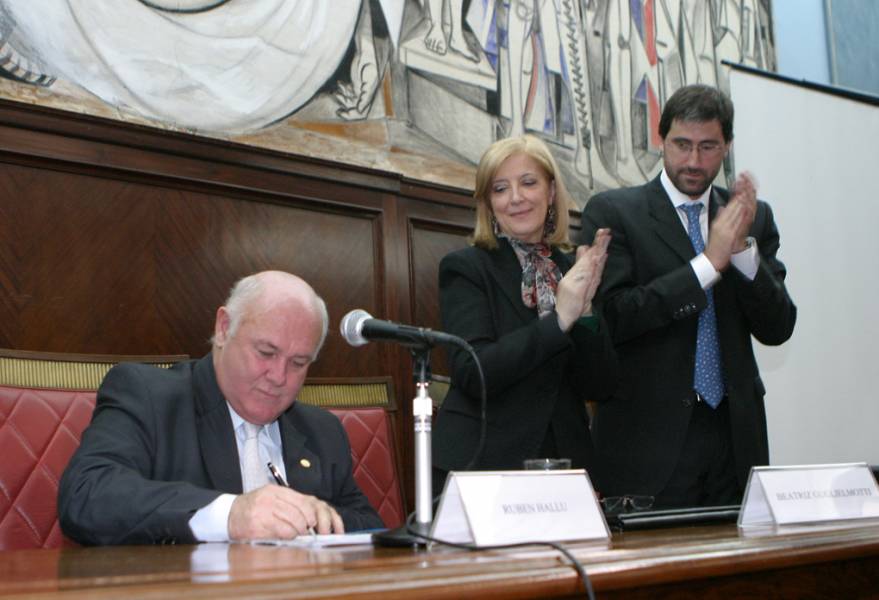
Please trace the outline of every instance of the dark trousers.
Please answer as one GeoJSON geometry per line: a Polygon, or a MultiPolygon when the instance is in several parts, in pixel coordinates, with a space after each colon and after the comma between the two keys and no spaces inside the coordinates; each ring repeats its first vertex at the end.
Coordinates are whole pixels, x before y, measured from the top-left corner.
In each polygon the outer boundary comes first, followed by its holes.
{"type": "Polygon", "coordinates": [[[686,437],[679,460],[667,484],[654,500],[654,508],[675,508],[737,504],[741,502],[742,491],[737,480],[731,438],[728,399],[724,399],[715,409],[698,399],[694,406],[686,437]]]}

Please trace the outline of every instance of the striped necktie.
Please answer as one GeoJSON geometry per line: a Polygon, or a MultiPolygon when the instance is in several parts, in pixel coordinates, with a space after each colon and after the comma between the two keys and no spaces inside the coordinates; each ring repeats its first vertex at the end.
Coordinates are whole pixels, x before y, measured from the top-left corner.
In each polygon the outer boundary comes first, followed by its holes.
{"type": "Polygon", "coordinates": [[[256,489],[268,483],[268,472],[267,465],[262,462],[259,455],[259,445],[258,436],[263,426],[250,423],[245,421],[243,424],[245,435],[245,441],[243,445],[243,454],[241,462],[243,490],[246,493],[256,489]]]}

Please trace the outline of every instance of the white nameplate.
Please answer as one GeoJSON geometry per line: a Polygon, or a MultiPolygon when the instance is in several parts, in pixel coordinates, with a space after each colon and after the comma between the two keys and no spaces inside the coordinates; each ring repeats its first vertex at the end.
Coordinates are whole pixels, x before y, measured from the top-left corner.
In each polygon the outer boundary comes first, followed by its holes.
{"type": "Polygon", "coordinates": [[[431,537],[446,541],[484,546],[535,541],[558,541],[609,538],[609,531],[590,482],[584,470],[453,472],[449,474],[436,516],[431,529],[431,537]]]}
{"type": "Polygon", "coordinates": [[[879,488],[870,470],[865,463],[814,465],[775,467],[753,467],[745,493],[745,501],[740,514],[738,523],[739,527],[815,523],[856,519],[879,519],[879,488]]]}

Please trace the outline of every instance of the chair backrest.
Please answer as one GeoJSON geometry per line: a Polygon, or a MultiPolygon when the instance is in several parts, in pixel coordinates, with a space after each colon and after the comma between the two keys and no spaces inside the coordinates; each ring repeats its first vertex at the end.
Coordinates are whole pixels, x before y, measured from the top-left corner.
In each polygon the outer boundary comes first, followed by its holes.
{"type": "Polygon", "coordinates": [[[397,527],[403,523],[405,516],[399,469],[399,459],[393,433],[392,414],[396,411],[391,377],[366,377],[362,378],[309,378],[299,395],[299,401],[323,407],[334,413],[340,420],[348,435],[351,446],[354,478],[380,516],[387,527],[397,527]]]}
{"type": "Polygon", "coordinates": [[[166,367],[189,357],[185,355],[163,356],[116,356],[43,353],[0,349],[0,487],[0,550],[49,547],[74,544],[63,537],[57,519],[57,494],[60,477],[74,451],[78,447],[82,432],[89,423],[94,408],[96,391],[107,372],[115,363],[125,361],[144,362],[166,367]]]}

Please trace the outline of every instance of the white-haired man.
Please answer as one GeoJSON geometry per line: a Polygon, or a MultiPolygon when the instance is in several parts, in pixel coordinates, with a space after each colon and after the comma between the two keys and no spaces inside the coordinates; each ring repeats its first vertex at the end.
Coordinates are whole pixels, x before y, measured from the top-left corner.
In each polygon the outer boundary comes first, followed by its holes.
{"type": "Polygon", "coordinates": [[[244,278],[235,285],[226,304],[217,310],[212,352],[200,360],[182,363],[168,370],[130,363],[113,367],[99,388],[93,419],[62,478],[59,490],[59,517],[64,534],[83,544],[172,543],[296,537],[312,528],[321,534],[383,526],[380,519],[352,478],[349,442],[339,421],[328,412],[294,401],[325,339],[328,319],[325,304],[304,280],[285,272],[267,271],[244,278]],[[274,463],[291,487],[275,486],[266,464],[274,463]]]}

